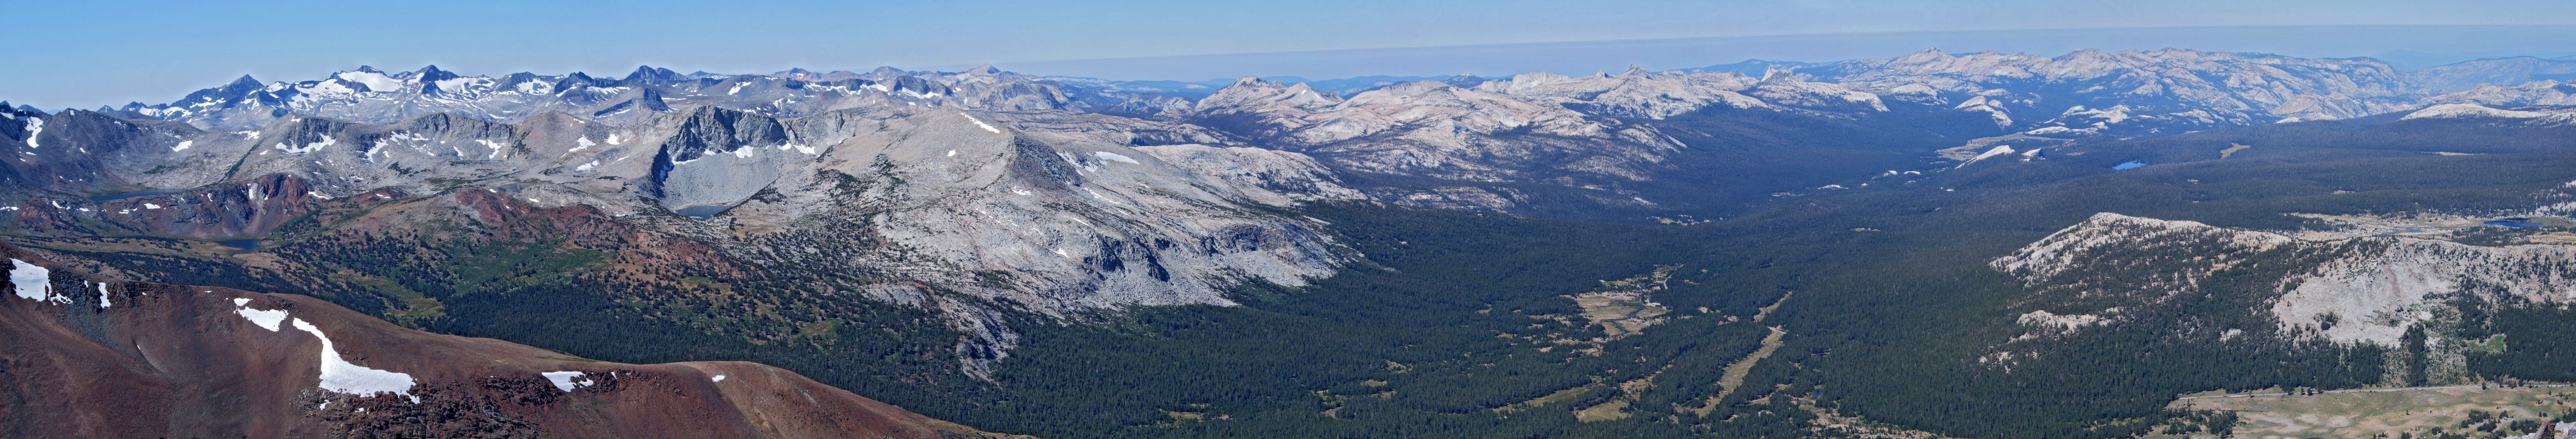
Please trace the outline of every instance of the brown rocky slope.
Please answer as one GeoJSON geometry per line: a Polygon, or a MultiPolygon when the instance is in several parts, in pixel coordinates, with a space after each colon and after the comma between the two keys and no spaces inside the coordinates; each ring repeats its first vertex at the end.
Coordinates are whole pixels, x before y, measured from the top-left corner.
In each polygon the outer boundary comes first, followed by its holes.
{"type": "Polygon", "coordinates": [[[0,438],[118,437],[260,438],[907,438],[946,439],[1007,437],[929,418],[773,367],[747,362],[694,362],[640,365],[596,361],[498,340],[449,336],[411,330],[307,296],[103,279],[60,266],[26,251],[0,243],[0,256],[9,259],[11,295],[0,296],[0,438]]]}

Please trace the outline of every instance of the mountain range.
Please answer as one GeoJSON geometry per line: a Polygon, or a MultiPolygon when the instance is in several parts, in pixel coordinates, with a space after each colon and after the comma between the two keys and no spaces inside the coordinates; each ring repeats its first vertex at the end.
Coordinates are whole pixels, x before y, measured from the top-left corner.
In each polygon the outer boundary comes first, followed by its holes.
{"type": "Polygon", "coordinates": [[[726,410],[757,438],[862,428],[902,435],[986,434],[867,399],[993,430],[1056,437],[1377,435],[1434,422],[1582,436],[1844,431],[1877,419],[1943,435],[2026,437],[2208,424],[2211,414],[2160,411],[2172,395],[2075,398],[2042,407],[1965,403],[1974,416],[2015,416],[2020,424],[1974,424],[1920,411],[1924,383],[1856,361],[1942,360],[1976,392],[2032,387],[2102,393],[2104,374],[2040,384],[2011,371],[2068,371],[2157,333],[2294,365],[2257,371],[2299,380],[2140,378],[2139,392],[2259,385],[2361,386],[2383,375],[2419,382],[2475,383],[2477,356],[2454,349],[2402,358],[2397,364],[2444,364],[2423,378],[2349,362],[2404,342],[2407,325],[2439,326],[2432,343],[2472,343],[2480,333],[2431,316],[2335,330],[2317,322],[2425,308],[2511,313],[2496,303],[2551,303],[2538,285],[2446,302],[2466,291],[2409,284],[2401,298],[2354,304],[2330,300],[2376,289],[2269,271],[2245,274],[2229,261],[2259,259],[2351,278],[2381,263],[2441,273],[2449,283],[2506,281],[2466,266],[2502,261],[2544,268],[2555,254],[2497,254],[2462,243],[2295,237],[2305,216],[2451,207],[2444,214],[2538,215],[2558,197],[2576,59],[2503,58],[2403,72],[2379,61],[2169,50],[2039,55],[1937,52],[1825,63],[1751,62],[1682,70],[1325,80],[1129,81],[1026,75],[984,66],[961,72],[878,70],[726,75],[642,67],[622,77],[354,69],[296,83],[241,79],[167,103],[50,112],[0,104],[0,223],[22,264],[161,297],[131,310],[19,284],[20,331],[62,335],[31,349],[119,361],[151,389],[170,403],[117,409],[176,419],[145,434],[342,433],[484,410],[499,414],[402,433],[458,437],[654,427],[613,422],[617,410],[726,410]],[[324,407],[385,397],[328,390],[339,358],[461,387],[475,374],[638,371],[653,380],[764,373],[759,396],[689,381],[704,406],[632,405],[587,412],[510,400],[568,398],[530,386],[460,393],[442,409],[360,417],[324,407]],[[340,354],[320,335],[321,362],[285,364],[232,353],[194,355],[176,372],[149,351],[246,329],[189,334],[200,316],[275,310],[313,310],[318,328],[420,346],[419,352],[340,354]],[[166,393],[201,374],[300,374],[316,367],[321,392],[293,380],[166,393]],[[2180,297],[2221,284],[2275,311],[2222,315],[2180,297]],[[1953,344],[1859,324],[1892,319],[1969,334],[1953,344]],[[203,395],[265,394],[257,410],[209,414],[203,395]],[[2197,316],[2215,332],[2181,331],[2144,313],[2197,316]],[[2533,161],[2515,177],[2474,170],[2511,156],[2533,161]],[[2450,175],[2356,183],[2387,168],[2450,175]],[[791,390],[821,409],[772,408],[791,390]],[[2310,285],[2289,290],[2245,286],[2251,277],[2310,285]],[[1899,316],[1915,304],[1960,319],[1899,316]],[[1929,286],[1971,293],[1886,296],[1929,286]],[[443,362],[470,350],[497,364],[443,362]],[[1568,419],[1513,415],[1553,406],[1568,419]],[[2097,408],[2126,421],[2065,415],[2097,408]],[[785,410],[798,424],[754,419],[785,410]]]}

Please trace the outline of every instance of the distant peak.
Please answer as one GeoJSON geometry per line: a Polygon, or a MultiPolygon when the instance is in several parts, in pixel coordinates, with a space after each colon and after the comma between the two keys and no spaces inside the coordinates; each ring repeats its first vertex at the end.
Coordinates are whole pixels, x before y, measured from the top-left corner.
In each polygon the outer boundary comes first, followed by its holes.
{"type": "Polygon", "coordinates": [[[1635,64],[1631,64],[1625,72],[1621,76],[1642,75],[1647,75],[1651,73],[1635,64]]]}
{"type": "Polygon", "coordinates": [[[675,80],[680,79],[680,75],[671,70],[663,68],[656,68],[648,66],[639,66],[637,70],[626,77],[625,80],[653,79],[662,80],[675,80]]]}
{"type": "Polygon", "coordinates": [[[1275,86],[1276,84],[1262,79],[1256,76],[1244,76],[1236,79],[1229,87],[1250,85],[1255,86],[1275,86]]]}
{"type": "Polygon", "coordinates": [[[429,65],[417,71],[417,79],[424,82],[439,81],[459,78],[461,76],[454,73],[443,70],[433,65],[429,65]]]}
{"type": "Polygon", "coordinates": [[[355,71],[359,72],[376,73],[383,73],[382,71],[372,67],[371,66],[361,65],[355,71]]]}
{"type": "Polygon", "coordinates": [[[1001,71],[989,64],[986,64],[970,69],[962,73],[970,74],[987,75],[997,74],[1001,71]]]}
{"type": "Polygon", "coordinates": [[[1926,48],[1895,59],[1895,61],[1902,62],[1915,63],[1928,62],[1938,60],[1949,59],[1950,56],[1936,48],[1926,48]]]}

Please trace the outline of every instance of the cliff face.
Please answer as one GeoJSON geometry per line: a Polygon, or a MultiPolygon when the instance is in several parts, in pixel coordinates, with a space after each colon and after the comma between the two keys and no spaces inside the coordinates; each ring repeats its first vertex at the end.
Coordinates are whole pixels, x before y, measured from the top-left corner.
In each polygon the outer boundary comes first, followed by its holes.
{"type": "Polygon", "coordinates": [[[744,362],[698,362],[638,365],[594,361],[498,340],[456,337],[409,330],[311,297],[106,279],[75,272],[13,247],[0,246],[10,265],[11,295],[0,300],[0,356],[8,367],[0,375],[0,437],[316,437],[803,438],[872,437],[942,439],[997,436],[932,419],[819,383],[781,369],[744,362]]]}

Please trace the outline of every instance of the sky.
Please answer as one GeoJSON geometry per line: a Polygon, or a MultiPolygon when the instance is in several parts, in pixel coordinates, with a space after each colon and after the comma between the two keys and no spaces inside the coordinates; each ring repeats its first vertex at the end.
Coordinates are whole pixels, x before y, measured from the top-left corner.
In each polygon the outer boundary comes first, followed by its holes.
{"type": "Polygon", "coordinates": [[[160,2],[2,0],[0,27],[13,36],[0,47],[0,100],[52,109],[166,101],[248,74],[265,81],[316,79],[361,65],[404,71],[430,65],[469,75],[584,72],[621,75],[639,65],[724,73],[765,73],[800,67],[817,70],[954,69],[986,64],[1030,74],[1192,80],[1239,76],[1501,75],[1538,70],[1585,73],[1637,64],[1657,70],[1761,59],[1811,61],[1895,56],[1930,46],[1956,53],[1989,50],[2053,55],[2084,47],[2114,50],[2172,47],[2322,57],[2374,56],[2410,67],[2505,55],[2576,56],[2576,1],[2282,0],[2070,1],[2066,0],[1458,1],[1311,0],[1295,2],[1131,1],[628,1],[624,2],[451,0],[438,2],[322,1],[160,2]]]}

